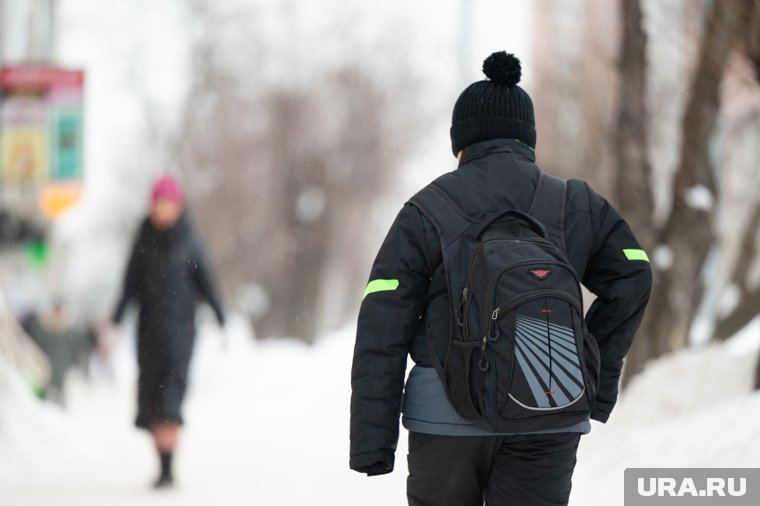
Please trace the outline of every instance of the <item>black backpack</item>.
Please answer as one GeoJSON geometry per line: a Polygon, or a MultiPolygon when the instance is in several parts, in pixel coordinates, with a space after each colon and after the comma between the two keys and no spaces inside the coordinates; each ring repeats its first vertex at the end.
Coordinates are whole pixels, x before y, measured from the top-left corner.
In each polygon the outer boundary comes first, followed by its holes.
{"type": "Polygon", "coordinates": [[[593,406],[599,374],[599,353],[595,339],[586,331],[580,282],[566,255],[564,241],[564,217],[566,182],[541,172],[532,205],[527,213],[514,209],[506,210],[476,221],[463,212],[442,188],[433,182],[409,200],[436,228],[441,244],[452,318],[445,356],[439,356],[433,341],[443,336],[427,335],[429,353],[451,402],[460,415],[482,429],[494,432],[527,432],[568,426],[588,418],[593,406]]]}

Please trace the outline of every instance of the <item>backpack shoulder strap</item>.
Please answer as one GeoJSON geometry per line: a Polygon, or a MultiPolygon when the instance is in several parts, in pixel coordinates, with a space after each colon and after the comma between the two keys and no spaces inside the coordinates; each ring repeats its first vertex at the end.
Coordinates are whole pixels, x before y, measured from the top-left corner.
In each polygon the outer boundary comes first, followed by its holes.
{"type": "Polygon", "coordinates": [[[425,217],[433,224],[438,234],[445,255],[446,247],[461,237],[464,232],[474,223],[461,209],[442,188],[434,183],[431,183],[412,197],[408,202],[420,210],[425,217]]]}
{"type": "MultiPolygon", "coordinates": [[[[449,340],[454,336],[458,301],[464,286],[463,276],[461,272],[461,266],[454,260],[457,242],[474,223],[461,209],[442,188],[435,183],[431,183],[412,197],[408,203],[416,207],[434,226],[440,241],[442,258],[449,295],[450,315],[449,327],[450,331],[449,340]]],[[[442,359],[437,355],[431,335],[427,333],[427,347],[429,356],[442,382],[446,385],[446,378],[443,368],[442,359]]],[[[450,395],[447,388],[447,395],[450,395]]]]}
{"type": "Polygon", "coordinates": [[[529,209],[528,214],[544,225],[553,243],[560,247],[563,253],[567,253],[565,241],[565,214],[567,187],[566,181],[548,174],[541,171],[533,200],[529,209]]]}

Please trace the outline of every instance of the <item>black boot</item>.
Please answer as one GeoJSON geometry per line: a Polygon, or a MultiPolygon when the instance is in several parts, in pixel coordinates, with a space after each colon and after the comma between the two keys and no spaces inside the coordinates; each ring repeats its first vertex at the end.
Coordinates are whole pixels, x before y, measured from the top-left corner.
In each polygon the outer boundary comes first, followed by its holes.
{"type": "Polygon", "coordinates": [[[172,452],[162,452],[159,453],[161,468],[160,476],[154,484],[154,489],[160,489],[169,488],[174,485],[174,481],[172,473],[172,452]]]}

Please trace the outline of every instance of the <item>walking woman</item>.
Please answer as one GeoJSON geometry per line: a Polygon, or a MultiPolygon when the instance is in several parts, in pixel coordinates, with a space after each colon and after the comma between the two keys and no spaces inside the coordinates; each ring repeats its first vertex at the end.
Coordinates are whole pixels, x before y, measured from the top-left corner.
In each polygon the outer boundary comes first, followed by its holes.
{"type": "Polygon", "coordinates": [[[179,429],[183,422],[181,410],[187,386],[189,366],[195,340],[195,308],[199,298],[205,299],[212,307],[220,325],[224,326],[224,315],[199,243],[185,210],[183,194],[176,180],[170,176],[163,176],[155,182],[152,189],[150,214],[141,225],[127,267],[122,294],[113,316],[114,323],[118,324],[122,319],[128,303],[134,301],[139,307],[137,357],[139,370],[137,426],[150,431],[160,459],[161,471],[154,487],[161,488],[173,486],[172,457],[178,443],[179,429]]]}

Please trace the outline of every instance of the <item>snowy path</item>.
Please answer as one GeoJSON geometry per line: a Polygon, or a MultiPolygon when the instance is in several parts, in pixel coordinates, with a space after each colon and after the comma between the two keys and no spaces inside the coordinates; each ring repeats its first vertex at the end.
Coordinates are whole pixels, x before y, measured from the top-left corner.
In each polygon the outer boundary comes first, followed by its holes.
{"type": "MultiPolygon", "coordinates": [[[[194,367],[193,387],[186,409],[187,424],[177,461],[178,489],[154,494],[148,487],[157,469],[148,437],[131,427],[134,405],[128,353],[123,353],[121,380],[109,385],[72,381],[70,410],[63,412],[25,404],[16,410],[17,416],[0,415],[0,506],[204,505],[405,505],[404,487],[406,446],[403,431],[394,474],[368,479],[347,469],[349,377],[353,335],[350,329],[326,337],[313,349],[291,341],[249,343],[241,329],[231,333],[232,340],[226,353],[221,352],[216,333],[212,328],[201,337],[194,367]]],[[[582,440],[571,505],[621,505],[622,469],[633,466],[760,466],[760,395],[748,394],[749,372],[754,357],[750,350],[731,351],[725,346],[681,353],[656,364],[633,387],[608,426],[595,425],[593,433],[582,440]],[[660,387],[669,380],[671,388],[660,387]]]]}
{"type": "Polygon", "coordinates": [[[21,434],[23,442],[4,446],[0,436],[0,506],[176,505],[279,504],[386,505],[404,502],[405,444],[400,445],[398,473],[370,480],[348,470],[348,419],[351,336],[345,332],[325,338],[323,345],[311,348],[291,341],[250,344],[242,332],[232,332],[228,350],[223,353],[213,328],[200,338],[194,366],[193,387],[186,406],[187,424],[177,462],[178,489],[154,494],[148,487],[156,472],[156,462],[148,437],[131,426],[134,406],[132,381],[120,381],[114,385],[90,385],[80,381],[71,383],[69,413],[46,412],[44,423],[34,422],[42,434],[21,434]]]}

